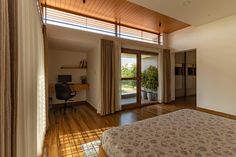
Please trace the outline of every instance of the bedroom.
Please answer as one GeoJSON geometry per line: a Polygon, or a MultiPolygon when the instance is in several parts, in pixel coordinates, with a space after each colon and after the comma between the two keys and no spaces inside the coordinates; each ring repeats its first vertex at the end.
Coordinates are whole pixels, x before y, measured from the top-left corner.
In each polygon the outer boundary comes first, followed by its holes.
{"type": "MultiPolygon", "coordinates": [[[[73,0],[67,1],[49,0],[35,1],[19,2],[14,0],[10,3],[3,0],[0,6],[4,14],[1,14],[1,63],[1,124],[5,124],[1,128],[1,156],[17,156],[22,157],[47,156],[136,156],[131,153],[141,156],[171,156],[171,141],[150,136],[153,132],[153,123],[158,125],[155,130],[163,130],[162,136],[172,135],[173,139],[178,139],[168,126],[162,126],[164,121],[167,125],[172,121],[171,128],[191,127],[186,133],[192,141],[219,138],[216,145],[226,144],[222,148],[211,145],[206,147],[207,151],[201,147],[190,148],[183,144],[183,148],[188,152],[179,152],[183,156],[208,156],[213,153],[213,156],[235,156],[236,141],[235,122],[236,108],[235,89],[235,42],[235,2],[231,0],[227,3],[216,1],[213,6],[211,1],[184,0],[176,2],[169,1],[117,0],[113,1],[103,0],[73,0]],[[177,55],[182,52],[186,54],[191,51],[196,51],[196,63],[192,63],[190,68],[181,63],[186,72],[190,74],[196,74],[193,85],[196,96],[179,99],[176,88],[178,83],[176,73],[177,55]],[[147,141],[151,139],[154,144],[150,148],[162,140],[168,147],[164,148],[159,145],[156,147],[167,151],[164,152],[154,149],[143,148],[137,144],[138,151],[122,141],[131,142],[127,136],[120,134],[120,129],[133,131],[141,126],[149,129],[142,134],[137,130],[137,135],[147,135],[147,141]],[[60,75],[69,80],[67,85],[72,91],[76,91],[76,97],[71,98],[67,104],[57,98],[54,87],[58,80],[60,75]],[[144,70],[156,68],[154,76],[156,83],[144,83],[144,70]],[[197,134],[201,133],[194,125],[200,128],[206,128],[204,133],[214,132],[216,134],[195,138],[188,132],[193,131],[197,134]],[[123,135],[125,140],[115,139],[113,142],[113,134],[123,135]],[[145,63],[146,58],[151,58],[155,61],[150,64],[145,63]],[[220,133],[226,136],[218,138],[215,136],[220,133]],[[187,122],[174,124],[175,120],[187,122]],[[118,148],[126,144],[126,150],[118,148]],[[85,75],[86,84],[81,82],[85,75]],[[151,154],[143,153],[150,150],[151,154]],[[83,66],[79,67],[82,60],[83,66]],[[190,122],[193,126],[187,126],[190,122]],[[123,74],[121,70],[127,71],[123,74]],[[212,123],[210,119],[214,119],[212,123]]],[[[189,139],[177,131],[185,141],[189,139]]],[[[140,143],[147,144],[135,136],[140,143]]],[[[195,144],[190,141],[186,144],[195,144]]],[[[61,84],[67,82],[63,80],[61,84]]]]}

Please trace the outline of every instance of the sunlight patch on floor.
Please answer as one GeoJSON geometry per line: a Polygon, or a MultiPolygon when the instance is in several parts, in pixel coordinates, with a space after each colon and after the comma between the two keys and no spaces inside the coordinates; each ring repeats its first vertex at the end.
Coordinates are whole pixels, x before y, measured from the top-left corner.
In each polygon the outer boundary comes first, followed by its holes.
{"type": "Polygon", "coordinates": [[[99,149],[100,143],[101,145],[100,139],[103,132],[109,129],[109,127],[105,128],[104,128],[87,131],[82,132],[70,133],[72,134],[59,135],[59,143],[60,153],[62,157],[97,157],[99,153],[98,151],[99,149]]]}

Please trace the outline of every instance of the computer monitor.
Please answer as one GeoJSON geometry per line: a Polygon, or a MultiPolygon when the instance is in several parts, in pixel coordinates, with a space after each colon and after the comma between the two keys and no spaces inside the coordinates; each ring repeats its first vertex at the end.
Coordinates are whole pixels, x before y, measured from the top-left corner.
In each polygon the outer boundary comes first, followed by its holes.
{"type": "Polygon", "coordinates": [[[58,75],[58,82],[65,83],[72,82],[72,75],[58,75]]]}

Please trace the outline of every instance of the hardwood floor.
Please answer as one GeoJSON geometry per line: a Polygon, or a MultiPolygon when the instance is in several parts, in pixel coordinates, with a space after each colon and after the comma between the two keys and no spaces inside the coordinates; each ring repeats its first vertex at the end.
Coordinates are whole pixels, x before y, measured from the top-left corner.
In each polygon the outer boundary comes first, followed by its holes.
{"type": "Polygon", "coordinates": [[[181,109],[188,108],[192,109],[196,109],[196,102],[195,97],[189,97],[185,99],[178,99],[174,102],[170,104],[160,104],[148,106],[131,110],[122,111],[112,115],[102,117],[96,114],[95,110],[88,105],[78,105],[73,109],[68,109],[64,115],[63,112],[49,112],[50,127],[47,133],[45,142],[44,157],[80,157],[85,156],[85,152],[89,156],[93,157],[97,157],[97,151],[93,151],[98,149],[99,141],[102,132],[106,130],[111,127],[123,125],[131,123],[137,121],[172,112],[181,109]]]}

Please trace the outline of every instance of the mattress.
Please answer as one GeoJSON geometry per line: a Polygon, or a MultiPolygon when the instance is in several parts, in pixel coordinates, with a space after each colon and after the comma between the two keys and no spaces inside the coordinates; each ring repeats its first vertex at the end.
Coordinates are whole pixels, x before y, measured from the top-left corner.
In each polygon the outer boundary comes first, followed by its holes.
{"type": "Polygon", "coordinates": [[[102,147],[108,157],[236,157],[236,120],[229,119],[193,110],[184,109],[178,111],[137,122],[119,127],[113,128],[104,132],[101,138],[102,143],[102,147]]]}

